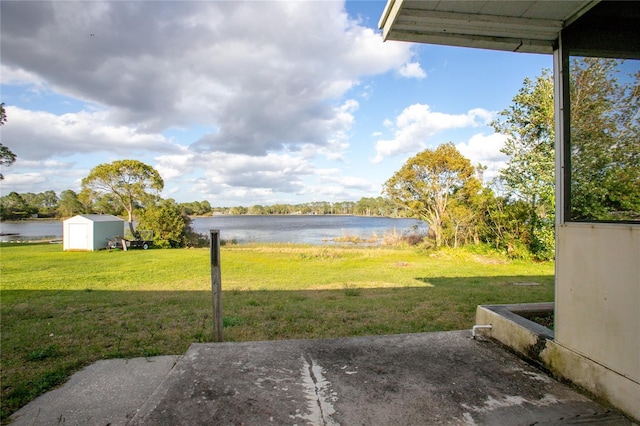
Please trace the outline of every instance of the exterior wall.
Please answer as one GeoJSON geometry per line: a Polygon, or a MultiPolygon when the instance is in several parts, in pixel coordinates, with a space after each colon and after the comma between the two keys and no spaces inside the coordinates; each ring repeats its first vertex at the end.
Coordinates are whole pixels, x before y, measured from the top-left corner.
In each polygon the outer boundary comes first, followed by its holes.
{"type": "MultiPolygon", "coordinates": [[[[628,382],[626,387],[636,390],[629,395],[635,401],[640,400],[640,226],[627,224],[566,223],[559,226],[557,244],[555,343],[577,353],[620,376],[615,379],[628,382]]],[[[616,381],[592,377],[583,379],[592,386],[585,386],[594,393],[611,400],[610,395],[622,389],[616,381]]]]}
{"type": "Polygon", "coordinates": [[[640,387],[639,383],[614,371],[551,340],[546,340],[544,350],[539,354],[539,358],[545,368],[555,375],[571,382],[586,390],[600,399],[606,401],[637,421],[640,421],[640,406],[638,402],[640,395],[640,387]]]}
{"type": "Polygon", "coordinates": [[[107,247],[107,240],[115,236],[122,236],[124,233],[124,221],[114,221],[112,222],[95,222],[93,228],[93,250],[103,249],[107,247]]]}

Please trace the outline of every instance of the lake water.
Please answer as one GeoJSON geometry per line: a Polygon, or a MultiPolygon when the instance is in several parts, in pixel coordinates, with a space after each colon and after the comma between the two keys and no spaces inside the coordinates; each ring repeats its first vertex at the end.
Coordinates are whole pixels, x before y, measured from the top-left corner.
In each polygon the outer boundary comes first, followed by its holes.
{"type": "MultiPolygon", "coordinates": [[[[374,217],[346,216],[300,215],[272,216],[223,215],[217,216],[193,218],[192,228],[198,233],[209,234],[210,229],[218,229],[222,240],[233,240],[238,243],[259,242],[285,242],[321,245],[333,243],[336,238],[351,236],[367,240],[373,237],[382,238],[386,232],[414,233],[418,230],[423,232],[427,230],[423,222],[413,219],[401,219],[374,217]]],[[[0,241],[25,240],[62,239],[62,221],[54,220],[29,220],[31,221],[0,222],[0,234],[17,234],[0,236],[0,241]]]]}

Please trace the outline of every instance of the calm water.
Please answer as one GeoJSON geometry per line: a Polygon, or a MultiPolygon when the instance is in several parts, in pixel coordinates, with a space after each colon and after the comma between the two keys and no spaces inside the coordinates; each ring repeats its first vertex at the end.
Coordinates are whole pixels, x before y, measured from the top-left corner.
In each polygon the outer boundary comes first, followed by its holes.
{"type": "Polygon", "coordinates": [[[0,222],[0,233],[5,234],[19,234],[17,235],[6,235],[0,236],[0,241],[15,241],[13,240],[23,241],[47,239],[61,239],[63,234],[63,228],[62,221],[54,220],[28,220],[26,221],[4,221],[0,222]]]}
{"type": "MultiPolygon", "coordinates": [[[[192,227],[197,232],[209,235],[209,229],[219,229],[222,240],[234,240],[239,243],[256,242],[282,242],[320,244],[332,243],[333,239],[345,236],[354,236],[364,239],[368,239],[374,236],[381,238],[386,232],[415,232],[416,228],[424,232],[426,228],[423,222],[413,219],[400,219],[369,217],[345,216],[236,216],[223,216],[201,217],[193,219],[192,227]]],[[[33,221],[0,222],[0,233],[16,233],[20,236],[1,236],[0,241],[21,240],[54,239],[62,238],[62,221],[50,220],[37,220],[33,221]]]]}
{"type": "Polygon", "coordinates": [[[219,229],[221,238],[225,240],[235,240],[240,243],[247,242],[284,242],[318,244],[330,242],[335,238],[346,236],[354,236],[367,239],[375,235],[382,237],[386,231],[411,232],[415,226],[420,226],[421,222],[414,219],[399,219],[349,216],[218,216],[194,219],[193,227],[196,232],[208,234],[210,229],[219,229]]]}

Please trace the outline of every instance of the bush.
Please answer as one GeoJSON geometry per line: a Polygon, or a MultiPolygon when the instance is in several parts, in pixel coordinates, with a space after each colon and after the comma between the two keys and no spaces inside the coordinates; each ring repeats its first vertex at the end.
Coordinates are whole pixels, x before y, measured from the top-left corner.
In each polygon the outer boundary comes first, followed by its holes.
{"type": "Polygon", "coordinates": [[[154,234],[154,246],[161,248],[171,248],[186,247],[188,240],[187,236],[190,229],[190,219],[182,213],[180,206],[171,200],[165,200],[159,205],[153,206],[146,208],[140,212],[138,228],[152,230],[154,234]]]}
{"type": "Polygon", "coordinates": [[[165,249],[172,248],[172,247],[169,241],[162,239],[160,239],[154,238],[154,248],[165,249]]]}
{"type": "Polygon", "coordinates": [[[555,253],[555,232],[553,227],[547,226],[537,230],[532,237],[531,248],[531,253],[536,260],[541,260],[545,261],[554,259],[555,253]]]}
{"type": "Polygon", "coordinates": [[[420,232],[416,229],[402,233],[399,233],[394,227],[393,231],[385,233],[382,240],[382,245],[387,246],[418,246],[424,243],[426,236],[424,233],[420,232]]]}
{"type": "Polygon", "coordinates": [[[210,243],[210,237],[207,235],[202,233],[198,233],[192,230],[191,226],[189,226],[186,237],[187,243],[187,247],[202,248],[209,247],[210,243]]]}

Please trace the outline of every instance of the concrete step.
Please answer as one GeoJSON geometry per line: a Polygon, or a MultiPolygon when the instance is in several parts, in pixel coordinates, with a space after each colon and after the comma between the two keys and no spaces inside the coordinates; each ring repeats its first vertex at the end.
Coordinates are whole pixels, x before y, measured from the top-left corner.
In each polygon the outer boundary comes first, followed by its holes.
{"type": "Polygon", "coordinates": [[[134,417],[139,407],[143,405],[167,376],[181,356],[158,356],[145,358],[101,360],[76,373],[64,385],[37,398],[11,416],[14,426],[30,425],[101,425],[124,426],[134,417]]]}

